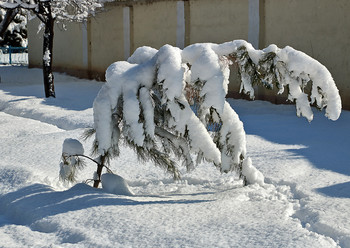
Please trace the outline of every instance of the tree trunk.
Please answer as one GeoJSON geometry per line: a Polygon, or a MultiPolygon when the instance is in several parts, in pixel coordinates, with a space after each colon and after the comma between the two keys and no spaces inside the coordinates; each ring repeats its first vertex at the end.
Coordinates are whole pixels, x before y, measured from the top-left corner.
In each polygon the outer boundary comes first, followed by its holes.
{"type": "MultiPolygon", "coordinates": [[[[45,27],[43,41],[43,72],[44,82],[45,96],[46,98],[51,97],[55,97],[54,82],[54,76],[52,70],[53,52],[54,30],[54,21],[55,21],[51,14],[51,11],[48,12],[50,13],[46,15],[45,22],[45,27]]],[[[47,4],[46,8],[47,7],[50,11],[50,4],[47,4]]]]}
{"type": "Polygon", "coordinates": [[[7,28],[14,18],[19,11],[19,9],[17,8],[13,9],[7,9],[3,20],[1,21],[0,26],[0,37],[3,37],[7,29],[7,28]]]}
{"type": "Polygon", "coordinates": [[[101,180],[102,169],[103,169],[105,162],[106,156],[100,156],[100,162],[97,166],[97,179],[94,180],[94,184],[93,187],[98,188],[99,184],[101,180]]]}

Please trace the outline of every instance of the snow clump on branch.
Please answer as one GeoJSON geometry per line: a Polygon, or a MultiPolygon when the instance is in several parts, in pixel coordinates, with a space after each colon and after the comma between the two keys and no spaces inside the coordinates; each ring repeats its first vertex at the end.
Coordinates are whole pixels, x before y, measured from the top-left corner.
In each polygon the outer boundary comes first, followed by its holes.
{"type": "Polygon", "coordinates": [[[75,181],[75,176],[76,170],[81,168],[85,165],[84,164],[83,160],[80,159],[78,155],[82,155],[84,154],[84,150],[83,146],[77,139],[66,138],[62,146],[62,160],[60,164],[60,172],[59,172],[61,180],[66,181],[66,180],[71,182],[75,181]]]}

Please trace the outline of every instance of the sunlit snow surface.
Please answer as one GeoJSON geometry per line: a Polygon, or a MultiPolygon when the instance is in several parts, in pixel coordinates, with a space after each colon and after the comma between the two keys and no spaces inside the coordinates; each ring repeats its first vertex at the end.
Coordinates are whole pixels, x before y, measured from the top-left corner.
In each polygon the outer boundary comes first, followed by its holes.
{"type": "MultiPolygon", "coordinates": [[[[188,174],[183,170],[182,181],[174,182],[168,174],[150,163],[140,164],[132,151],[122,147],[121,157],[112,162],[111,169],[127,181],[135,196],[120,196],[79,183],[74,186],[64,185],[58,180],[59,164],[63,141],[67,138],[79,139],[84,129],[92,125],[92,102],[101,86],[98,82],[88,81],[57,74],[55,83],[57,98],[44,99],[41,70],[20,67],[0,67],[0,247],[307,247],[350,247],[350,130],[350,111],[343,111],[340,119],[334,122],[327,119],[315,110],[314,120],[309,124],[306,119],[295,117],[295,105],[275,105],[260,101],[228,100],[243,121],[247,135],[248,154],[252,159],[253,165],[264,173],[267,184],[263,187],[253,185],[242,188],[231,173],[222,175],[211,165],[205,163],[188,174]]],[[[93,177],[95,165],[89,163],[78,176],[79,182],[93,177]]],[[[84,143],[86,154],[91,146],[91,140],[84,143]]]]}

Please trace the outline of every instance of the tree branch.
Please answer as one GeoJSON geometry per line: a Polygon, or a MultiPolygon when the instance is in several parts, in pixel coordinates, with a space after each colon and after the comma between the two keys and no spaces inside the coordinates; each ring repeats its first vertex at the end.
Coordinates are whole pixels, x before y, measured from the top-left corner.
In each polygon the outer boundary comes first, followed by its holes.
{"type": "Polygon", "coordinates": [[[163,138],[165,138],[172,142],[179,150],[180,148],[185,159],[186,163],[187,170],[189,170],[193,168],[194,166],[193,161],[190,154],[190,146],[189,148],[188,143],[185,139],[185,138],[177,136],[160,127],[156,126],[155,129],[155,134],[163,138]]]}
{"type": "MultiPolygon", "coordinates": [[[[101,166],[102,164],[97,161],[93,159],[88,156],[81,154],[74,154],[72,155],[66,156],[69,157],[69,158],[74,156],[86,158],[95,163],[96,163],[96,164],[101,166]]],[[[109,167],[104,164],[103,167],[105,167],[107,169],[108,173],[116,174],[109,168],[109,167]]]]}

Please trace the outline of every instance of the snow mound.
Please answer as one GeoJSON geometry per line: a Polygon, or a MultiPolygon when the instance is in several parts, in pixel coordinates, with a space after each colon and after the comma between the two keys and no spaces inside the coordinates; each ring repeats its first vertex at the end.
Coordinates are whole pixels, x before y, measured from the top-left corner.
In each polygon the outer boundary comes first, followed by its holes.
{"type": "Polygon", "coordinates": [[[130,196],[134,195],[134,194],[129,187],[129,186],[124,178],[115,174],[107,173],[106,173],[101,176],[102,188],[106,191],[113,194],[121,195],[125,195],[130,196]]]}
{"type": "Polygon", "coordinates": [[[264,185],[264,177],[262,173],[253,166],[252,167],[252,162],[250,157],[249,157],[243,161],[242,168],[242,173],[246,178],[247,182],[250,184],[254,184],[256,183],[260,185],[260,186],[264,185]]]}

